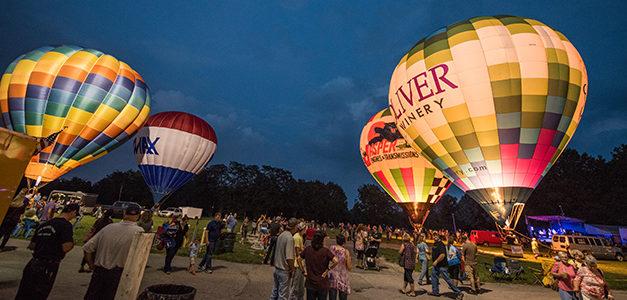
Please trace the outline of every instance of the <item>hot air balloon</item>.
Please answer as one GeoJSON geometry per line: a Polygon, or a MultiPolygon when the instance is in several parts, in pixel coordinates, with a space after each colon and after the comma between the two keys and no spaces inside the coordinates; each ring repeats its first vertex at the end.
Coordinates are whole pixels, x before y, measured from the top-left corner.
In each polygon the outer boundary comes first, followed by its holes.
{"type": "Polygon", "coordinates": [[[572,136],[581,118],[585,104],[587,89],[587,75],[583,61],[576,49],[563,34],[536,20],[511,16],[475,17],[432,32],[407,52],[395,69],[390,82],[389,104],[399,130],[412,147],[422,154],[458,186],[480,204],[495,220],[500,229],[514,228],[526,201],[539,182],[555,162],[572,136]]]}
{"type": "Polygon", "coordinates": [[[189,113],[173,112],[162,112],[151,116],[143,127],[134,138],[134,151],[136,160],[143,177],[153,194],[154,202],[158,203],[162,198],[176,190],[192,179],[194,175],[202,171],[212,158],[217,146],[217,139],[213,128],[206,122],[200,118],[189,113]]]}
{"type": "Polygon", "coordinates": [[[129,139],[144,123],[148,117],[151,105],[151,98],[148,88],[140,75],[125,63],[99,51],[75,46],[61,46],[57,47],[45,46],[27,53],[14,60],[7,68],[0,82],[0,109],[3,127],[22,133],[39,138],[51,144],[32,158],[25,172],[28,179],[46,183],[81,165],[85,164],[111,151],[129,139]]]}
{"type": "Polygon", "coordinates": [[[451,183],[440,171],[436,169],[423,157],[408,145],[397,130],[394,118],[388,109],[384,109],[369,120],[362,130],[360,141],[360,151],[364,162],[369,171],[375,179],[394,200],[401,205],[414,225],[422,225],[426,219],[431,208],[447,190],[451,183]]]}

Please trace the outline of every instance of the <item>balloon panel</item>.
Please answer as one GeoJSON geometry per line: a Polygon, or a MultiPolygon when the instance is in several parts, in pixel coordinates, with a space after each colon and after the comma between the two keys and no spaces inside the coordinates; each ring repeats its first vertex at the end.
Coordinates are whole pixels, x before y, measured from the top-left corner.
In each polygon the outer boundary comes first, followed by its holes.
{"type": "Polygon", "coordinates": [[[165,112],[151,116],[146,124],[134,138],[134,149],[136,160],[146,182],[155,197],[155,203],[162,197],[176,190],[193,178],[193,176],[203,170],[212,158],[217,146],[217,139],[214,131],[205,121],[195,116],[180,112],[165,112]]]}
{"type": "Polygon", "coordinates": [[[360,151],[364,162],[369,171],[375,179],[386,191],[390,196],[411,214],[415,214],[420,222],[430,207],[444,194],[451,183],[441,172],[436,169],[424,158],[417,152],[407,145],[397,129],[389,109],[386,109],[373,116],[363,129],[360,140],[360,151]]]}
{"type": "Polygon", "coordinates": [[[129,139],[148,118],[151,104],[150,93],[141,76],[126,64],[99,51],[70,45],[55,47],[42,47],[26,54],[13,61],[7,68],[0,83],[0,106],[3,124],[7,128],[36,137],[44,138],[61,131],[54,144],[32,158],[25,174],[28,178],[35,179],[42,175],[42,181],[51,181],[72,169],[86,163],[111,151],[129,139]]]}
{"type": "MultiPolygon", "coordinates": [[[[389,97],[390,105],[400,132],[411,145],[418,150],[450,179],[464,191],[497,187],[517,187],[534,188],[562,151],[576,128],[584,108],[587,89],[587,77],[584,64],[578,52],[562,34],[535,20],[508,16],[474,18],[456,23],[433,33],[419,42],[403,57],[392,75],[389,97]]],[[[516,197],[518,202],[527,201],[522,197],[516,197]]]]}

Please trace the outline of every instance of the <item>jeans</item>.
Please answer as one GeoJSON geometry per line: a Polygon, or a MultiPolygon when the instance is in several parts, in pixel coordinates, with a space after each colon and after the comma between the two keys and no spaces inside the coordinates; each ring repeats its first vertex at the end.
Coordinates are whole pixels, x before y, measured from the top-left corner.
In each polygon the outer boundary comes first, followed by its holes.
{"type": "Polygon", "coordinates": [[[336,290],[334,289],[330,289],[329,292],[329,300],[336,300],[337,298],[338,293],[339,295],[339,300],[347,300],[347,294],[341,291],[336,290]]]}
{"type": "Polygon", "coordinates": [[[274,283],[271,295],[269,300],[287,300],[289,295],[290,280],[290,276],[289,272],[275,267],[274,276],[274,283]]]}
{"type": "Polygon", "coordinates": [[[463,293],[457,288],[449,277],[448,274],[448,267],[433,267],[431,272],[432,286],[432,292],[435,294],[439,294],[439,275],[441,275],[445,282],[449,285],[450,289],[454,291],[457,295],[463,293]]]}
{"type": "Polygon", "coordinates": [[[167,248],[166,251],[165,264],[163,270],[165,272],[172,272],[171,263],[178,249],[178,247],[170,247],[172,248],[167,248]]]}
{"type": "Polygon", "coordinates": [[[53,286],[58,270],[60,262],[56,261],[49,261],[32,258],[24,268],[23,274],[15,300],[47,299],[48,296],[53,286]]]}
{"type": "Polygon", "coordinates": [[[85,300],[114,300],[122,274],[123,268],[106,269],[98,266],[96,266],[92,274],[88,289],[84,297],[85,300]]]}
{"type": "Polygon", "coordinates": [[[273,263],[274,255],[273,251],[276,245],[277,238],[278,237],[274,236],[272,237],[271,237],[266,256],[264,259],[263,263],[266,264],[267,264],[269,259],[270,259],[272,265],[273,263]]]}
{"type": "Polygon", "coordinates": [[[290,291],[290,295],[289,299],[292,300],[303,300],[304,298],[305,291],[304,282],[305,279],[303,274],[300,268],[296,268],[293,279],[292,280],[290,291]]]}
{"type": "Polygon", "coordinates": [[[212,254],[215,252],[216,246],[217,241],[210,241],[208,245],[207,246],[207,251],[205,255],[199,265],[199,268],[203,268],[203,266],[207,269],[211,269],[212,267],[212,254]]]}
{"type": "Polygon", "coordinates": [[[307,288],[306,290],[307,292],[307,300],[327,300],[329,290],[315,290],[307,288]]]}
{"type": "Polygon", "coordinates": [[[421,270],[418,281],[420,284],[425,276],[427,278],[427,282],[430,282],[430,278],[428,270],[428,260],[424,259],[420,259],[421,265],[421,270]]]}
{"type": "Polygon", "coordinates": [[[560,288],[559,291],[559,293],[561,300],[578,300],[577,293],[573,291],[566,291],[560,288]]]}

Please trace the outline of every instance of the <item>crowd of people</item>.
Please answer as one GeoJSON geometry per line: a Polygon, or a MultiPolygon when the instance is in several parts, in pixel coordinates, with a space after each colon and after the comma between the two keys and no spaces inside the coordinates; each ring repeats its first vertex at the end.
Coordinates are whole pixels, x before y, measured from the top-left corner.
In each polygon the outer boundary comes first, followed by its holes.
{"type": "MultiPolygon", "coordinates": [[[[335,225],[293,218],[261,216],[252,220],[246,217],[240,222],[236,213],[230,213],[224,217],[218,211],[200,234],[195,231],[190,235],[189,219],[185,217],[168,219],[155,229],[152,212],[133,204],[125,208],[122,221],[114,224],[109,210],[95,212],[97,219],[84,237],[84,255],[78,272],[92,272],[91,279],[84,299],[114,299],[134,234],[138,232],[156,232],[155,247],[165,251],[163,272],[171,275],[173,259],[182,247],[189,247],[188,272],[195,275],[197,270],[211,274],[213,270],[212,259],[223,231],[235,235],[238,222],[241,243],[247,240],[262,243],[264,250],[263,263],[271,265],[274,269],[270,299],[345,299],[351,294],[349,274],[353,266],[351,256],[356,256],[356,268],[366,268],[365,249],[373,247],[377,250],[384,239],[401,239],[398,264],[404,269],[400,292],[408,296],[416,296],[417,285],[432,285],[428,295],[439,296],[439,278],[442,278],[459,300],[465,296],[458,287],[462,278],[470,280],[470,294],[482,293],[477,266],[477,247],[463,231],[430,230],[415,228],[411,230],[383,226],[343,223],[335,225]],[[334,245],[328,245],[327,229],[337,229],[334,245]],[[196,259],[203,248],[206,252],[198,265],[196,259]],[[354,254],[344,246],[351,240],[354,254]],[[418,269],[419,273],[416,284],[413,271],[418,269]],[[435,241],[430,248],[426,242],[427,238],[435,241]]],[[[80,206],[75,203],[66,203],[55,218],[58,204],[51,200],[41,205],[36,204],[46,199],[23,189],[13,200],[0,229],[2,240],[0,249],[4,247],[9,236],[19,221],[32,220],[36,227],[28,247],[33,251],[33,257],[25,266],[16,299],[45,299],[53,286],[60,262],[75,245],[72,220],[80,217],[80,206]]],[[[555,288],[563,299],[592,299],[613,298],[595,258],[575,250],[571,252],[575,260],[569,260],[567,253],[559,252],[559,261],[552,266],[551,275],[555,280],[555,288]]],[[[532,247],[537,258],[537,247],[532,247]]]]}

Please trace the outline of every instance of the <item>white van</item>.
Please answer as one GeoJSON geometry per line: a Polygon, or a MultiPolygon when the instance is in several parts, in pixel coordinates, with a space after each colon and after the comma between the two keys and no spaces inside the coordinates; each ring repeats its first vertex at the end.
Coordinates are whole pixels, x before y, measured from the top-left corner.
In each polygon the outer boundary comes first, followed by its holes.
{"type": "Polygon", "coordinates": [[[588,253],[597,258],[604,259],[615,259],[619,261],[623,261],[624,257],[621,249],[612,245],[607,239],[598,237],[586,236],[564,235],[553,235],[552,239],[551,250],[555,252],[560,251],[564,251],[570,253],[570,251],[576,249],[581,251],[585,254],[588,253]]]}

